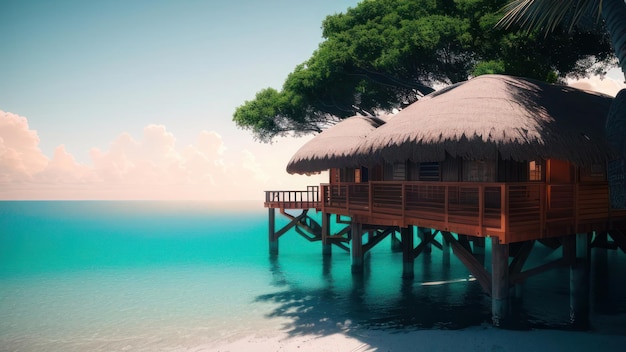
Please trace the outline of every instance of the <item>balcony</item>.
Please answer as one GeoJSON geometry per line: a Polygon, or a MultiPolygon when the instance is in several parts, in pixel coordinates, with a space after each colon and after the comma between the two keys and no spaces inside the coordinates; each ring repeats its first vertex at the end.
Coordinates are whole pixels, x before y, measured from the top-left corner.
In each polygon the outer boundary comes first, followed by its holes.
{"type": "Polygon", "coordinates": [[[578,232],[599,231],[605,230],[609,215],[609,196],[606,184],[577,184],[549,185],[537,182],[515,183],[423,182],[371,182],[367,183],[321,184],[321,209],[325,212],[351,216],[360,222],[404,226],[414,225],[480,237],[497,236],[504,243],[564,235],[578,232]]]}
{"type": "Polygon", "coordinates": [[[586,232],[607,230],[612,217],[626,217],[626,212],[611,213],[607,183],[577,184],[546,184],[538,182],[510,183],[393,181],[379,181],[364,183],[323,184],[319,186],[309,186],[306,191],[266,191],[265,207],[287,209],[317,209],[327,213],[349,216],[360,223],[406,227],[412,225],[480,237],[495,236],[503,243],[507,243],[586,232]]]}

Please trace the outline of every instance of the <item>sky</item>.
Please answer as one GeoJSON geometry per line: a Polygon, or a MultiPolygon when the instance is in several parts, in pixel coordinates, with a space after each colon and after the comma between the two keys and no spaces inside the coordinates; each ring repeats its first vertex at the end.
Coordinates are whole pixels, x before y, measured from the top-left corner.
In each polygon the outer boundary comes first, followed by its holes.
{"type": "MultiPolygon", "coordinates": [[[[282,138],[271,144],[257,143],[249,131],[238,129],[231,119],[235,109],[263,88],[272,87],[279,89],[287,75],[299,64],[308,59],[321,41],[321,23],[325,17],[355,6],[359,0],[329,0],[307,1],[281,0],[234,0],[224,1],[176,0],[91,1],[73,0],[0,0],[0,178],[0,200],[31,199],[138,199],[249,200],[263,199],[263,190],[298,190],[327,181],[327,174],[308,176],[286,174],[285,168],[292,154],[310,138],[282,138]]],[[[582,88],[603,91],[612,95],[625,86],[616,70],[601,82],[596,78],[575,83],[582,88]]]]}

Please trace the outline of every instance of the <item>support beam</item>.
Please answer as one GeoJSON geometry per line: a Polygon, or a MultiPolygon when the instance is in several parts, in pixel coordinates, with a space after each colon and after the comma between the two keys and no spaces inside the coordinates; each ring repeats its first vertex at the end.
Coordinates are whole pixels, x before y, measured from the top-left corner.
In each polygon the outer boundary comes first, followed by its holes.
{"type": "Polygon", "coordinates": [[[511,276],[516,275],[522,272],[523,267],[527,260],[533,248],[535,240],[531,240],[529,241],[525,241],[522,245],[517,254],[512,261],[509,267],[509,275],[511,276]]]}
{"type": "Polygon", "coordinates": [[[492,294],[491,277],[480,262],[464,247],[456,240],[450,232],[445,231],[441,231],[441,233],[447,242],[449,242],[453,252],[458,259],[459,259],[478,281],[485,292],[491,295],[492,294]]]}
{"type": "Polygon", "coordinates": [[[418,232],[418,236],[425,245],[425,249],[424,247],[425,253],[430,253],[432,252],[432,248],[431,241],[433,239],[432,230],[428,228],[419,227],[417,231],[418,232]]]}
{"type": "Polygon", "coordinates": [[[509,257],[509,245],[500,243],[498,237],[492,237],[492,319],[493,325],[498,327],[506,325],[507,318],[508,318],[510,309],[509,292],[510,287],[509,278],[509,265],[508,261],[509,257]]]}
{"type": "Polygon", "coordinates": [[[423,233],[419,233],[419,228],[418,230],[418,234],[421,234],[420,238],[421,240],[419,244],[416,248],[412,249],[412,254],[414,258],[417,258],[422,252],[428,248],[429,248],[430,242],[434,237],[435,236],[431,233],[427,232],[423,233]]]}
{"type": "Polygon", "coordinates": [[[414,227],[410,226],[406,228],[401,228],[402,245],[403,253],[403,270],[402,277],[405,279],[413,279],[414,275],[414,261],[415,257],[413,254],[413,245],[414,239],[413,228],[414,227]]]}
{"type": "Polygon", "coordinates": [[[363,252],[366,253],[370,251],[374,247],[389,235],[395,233],[397,227],[389,227],[375,230],[372,229],[368,230],[368,240],[367,244],[363,245],[363,252]]]}
{"type": "Polygon", "coordinates": [[[515,273],[509,270],[509,280],[512,285],[516,285],[520,284],[530,277],[540,274],[553,269],[561,267],[568,266],[569,264],[565,259],[561,258],[535,267],[522,272],[515,273]]]}
{"type": "Polygon", "coordinates": [[[570,266],[570,320],[573,326],[577,328],[584,329],[588,328],[589,324],[590,292],[589,269],[589,236],[585,233],[575,235],[575,260],[570,266]]]}
{"type": "Polygon", "coordinates": [[[362,228],[362,224],[355,221],[353,221],[351,227],[352,225],[351,236],[351,257],[352,261],[351,266],[351,272],[354,274],[362,274],[364,266],[364,255],[362,242],[363,232],[362,228]]]}
{"type": "Polygon", "coordinates": [[[618,229],[613,229],[615,230],[611,230],[609,234],[617,246],[625,253],[626,253],[626,234],[622,231],[618,229]]]}
{"type": "MultiPolygon", "coordinates": [[[[287,213],[282,209],[281,210],[281,214],[282,214],[291,219],[291,221],[281,229],[279,231],[275,232],[275,236],[277,239],[284,234],[293,227],[299,224],[300,221],[307,216],[308,209],[303,210],[301,214],[295,217],[287,213]]],[[[272,217],[276,217],[273,214],[272,217]]]]}

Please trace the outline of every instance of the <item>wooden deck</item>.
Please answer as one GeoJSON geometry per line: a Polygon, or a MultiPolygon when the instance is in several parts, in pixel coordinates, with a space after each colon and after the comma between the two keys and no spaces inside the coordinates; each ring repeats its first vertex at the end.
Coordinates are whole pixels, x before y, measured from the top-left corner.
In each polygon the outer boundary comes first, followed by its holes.
{"type": "Polygon", "coordinates": [[[359,223],[406,227],[412,225],[480,237],[496,236],[502,244],[594,231],[607,231],[613,222],[620,223],[626,222],[626,211],[610,209],[607,183],[547,185],[539,182],[509,183],[429,182],[408,181],[400,182],[381,182],[326,184],[308,187],[306,191],[266,191],[265,207],[285,209],[316,209],[327,213],[349,216],[359,223]]]}
{"type": "Polygon", "coordinates": [[[287,209],[314,209],[321,210],[321,203],[319,200],[319,186],[307,186],[307,191],[265,191],[265,198],[264,207],[268,208],[287,209]]]}

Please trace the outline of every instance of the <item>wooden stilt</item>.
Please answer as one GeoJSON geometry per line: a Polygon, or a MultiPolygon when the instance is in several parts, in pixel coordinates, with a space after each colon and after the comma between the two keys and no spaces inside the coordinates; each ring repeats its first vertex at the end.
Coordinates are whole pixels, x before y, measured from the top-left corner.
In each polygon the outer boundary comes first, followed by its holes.
{"type": "Polygon", "coordinates": [[[401,228],[402,245],[403,253],[403,272],[402,277],[405,279],[412,279],[414,276],[414,262],[413,247],[414,237],[413,232],[413,228],[414,227],[410,226],[406,228],[401,228]]]}
{"type": "MultiPolygon", "coordinates": [[[[607,274],[609,271],[608,250],[605,246],[599,246],[593,249],[594,255],[592,256],[593,261],[590,265],[590,287],[592,288],[590,294],[590,309],[593,311],[604,312],[611,310],[608,298],[609,294],[609,277],[607,274]]],[[[598,234],[595,242],[599,242],[603,245],[608,243],[607,232],[598,234]]]]}
{"type": "Polygon", "coordinates": [[[485,259],[485,238],[483,237],[474,237],[472,243],[473,243],[473,247],[472,251],[474,255],[478,260],[484,267],[485,259]]]}
{"type": "Polygon", "coordinates": [[[359,274],[363,273],[364,263],[364,255],[362,242],[363,232],[361,223],[355,222],[353,220],[351,235],[352,235],[351,244],[351,257],[352,259],[351,270],[353,274],[359,274]]]}
{"type": "Polygon", "coordinates": [[[391,234],[391,251],[395,253],[400,252],[401,252],[403,247],[402,244],[401,240],[399,239],[398,238],[395,232],[391,234]]]}
{"type": "Polygon", "coordinates": [[[485,292],[491,295],[491,277],[482,264],[462,245],[454,238],[452,234],[446,231],[441,231],[441,233],[451,246],[452,250],[455,255],[465,266],[477,280],[485,292]]]}
{"type": "Polygon", "coordinates": [[[570,266],[570,320],[573,326],[577,328],[586,329],[589,325],[589,304],[590,294],[589,277],[588,234],[584,233],[575,235],[575,259],[570,266]]]}
{"type": "Polygon", "coordinates": [[[268,230],[269,238],[269,254],[273,256],[278,255],[279,250],[278,241],[278,236],[276,236],[275,227],[275,208],[268,208],[269,216],[269,226],[268,230]]]}
{"type": "Polygon", "coordinates": [[[443,265],[447,267],[449,267],[450,263],[450,251],[451,253],[450,246],[450,241],[448,241],[443,235],[442,237],[442,257],[443,265]]]}
{"type": "Polygon", "coordinates": [[[509,288],[509,265],[508,261],[509,257],[509,245],[500,243],[498,237],[492,237],[492,319],[493,325],[499,327],[505,325],[509,314],[509,288]]]}
{"type": "Polygon", "coordinates": [[[332,244],[329,238],[330,234],[330,219],[331,213],[322,213],[322,252],[323,256],[331,256],[332,252],[332,244]]]}
{"type": "Polygon", "coordinates": [[[425,243],[426,243],[426,246],[424,250],[425,253],[431,253],[432,251],[432,246],[429,237],[433,231],[429,228],[418,228],[417,230],[419,239],[425,243]]]}

